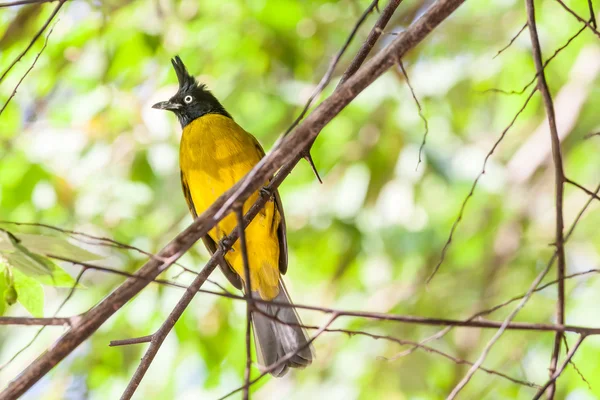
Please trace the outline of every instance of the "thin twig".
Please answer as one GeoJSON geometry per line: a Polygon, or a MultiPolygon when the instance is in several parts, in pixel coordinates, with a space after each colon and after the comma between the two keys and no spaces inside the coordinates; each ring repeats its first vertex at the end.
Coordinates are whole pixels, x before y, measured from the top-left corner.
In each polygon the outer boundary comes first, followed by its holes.
{"type": "Polygon", "coordinates": [[[245,231],[244,227],[243,204],[239,204],[235,209],[237,224],[244,269],[244,277],[246,304],[246,326],[245,337],[246,359],[244,378],[245,385],[244,383],[243,400],[249,400],[249,395],[252,359],[251,350],[251,326],[253,305],[252,300],[252,295],[251,274],[250,270],[245,231]]]}
{"type": "Polygon", "coordinates": [[[31,48],[40,36],[41,36],[65,3],[67,0],[58,0],[59,2],[51,14],[48,18],[45,23],[40,29],[34,36],[28,45],[13,61],[3,73],[0,77],[0,84],[9,72],[22,58],[31,48]]]}
{"type": "MultiPolygon", "coordinates": [[[[589,22],[580,16],[576,13],[570,8],[561,0],[556,0],[564,9],[578,20],[581,22],[597,36],[600,38],[600,33],[595,27],[595,18],[594,16],[590,17],[592,22],[589,22]]],[[[591,10],[593,14],[593,9],[591,9],[591,10]]]]}
{"type": "Polygon", "coordinates": [[[50,30],[46,36],[43,46],[37,54],[33,62],[26,72],[23,75],[18,82],[13,91],[6,101],[3,106],[0,110],[0,116],[16,94],[18,89],[23,81],[34,67],[42,53],[45,49],[48,43],[48,40],[56,24],[56,22],[50,30]]]}
{"type": "Polygon", "coordinates": [[[0,325],[14,325],[37,326],[68,326],[72,325],[72,321],[74,317],[49,317],[45,318],[29,317],[0,317],[0,325]]]}
{"type": "Polygon", "coordinates": [[[136,344],[147,343],[152,341],[153,335],[149,335],[147,336],[139,337],[135,338],[127,339],[116,340],[110,341],[109,346],[112,347],[122,346],[136,344]]]}
{"type": "Polygon", "coordinates": [[[538,400],[544,393],[548,389],[552,386],[554,386],[557,379],[562,373],[573,357],[586,337],[586,336],[582,334],[571,350],[570,350],[562,364],[551,376],[551,377],[538,391],[532,400],[538,400]]]}
{"type": "Polygon", "coordinates": [[[597,194],[589,190],[583,186],[572,180],[567,177],[565,177],[565,182],[570,184],[580,189],[590,196],[597,200],[600,200],[600,196],[597,194]]]}
{"type": "Polygon", "coordinates": [[[487,163],[489,159],[493,154],[507,133],[515,123],[517,119],[526,108],[537,89],[535,87],[524,102],[507,127],[503,130],[501,134],[485,157],[483,164],[482,169],[474,181],[469,192],[463,201],[456,220],[454,222],[447,240],[442,250],[440,258],[426,282],[428,284],[436,274],[444,261],[448,250],[453,240],[454,234],[463,217],[464,212],[469,201],[473,195],[479,181],[486,171],[487,163]]]}
{"type": "MultiPolygon", "coordinates": [[[[573,368],[580,378],[587,386],[590,391],[593,390],[592,386],[579,369],[573,360],[571,360],[573,359],[569,360],[569,363],[573,368]]],[[[567,353],[567,355],[570,351],[568,343],[566,336],[563,335],[563,343],[565,347],[567,353]]]]}
{"type": "Polygon", "coordinates": [[[395,11],[402,1],[403,0],[390,0],[381,13],[377,21],[371,30],[367,38],[346,70],[343,74],[338,84],[338,87],[347,81],[360,67],[366,59],[384,30],[395,11]]]}
{"type": "Polygon", "coordinates": [[[528,27],[527,23],[525,23],[517,33],[512,37],[510,41],[506,46],[499,50],[493,58],[494,59],[498,57],[500,55],[512,45],[526,28],[528,27]]]}
{"type": "Polygon", "coordinates": [[[417,170],[419,166],[422,161],[422,154],[425,147],[428,133],[428,122],[423,113],[422,107],[416,95],[413,87],[410,82],[408,75],[405,69],[401,59],[398,59],[398,64],[407,84],[418,109],[418,113],[424,125],[424,131],[422,140],[421,144],[419,148],[418,158],[418,162],[415,170],[417,170]]]}
{"type": "Polygon", "coordinates": [[[0,3],[0,8],[18,6],[23,5],[36,4],[40,4],[57,1],[59,0],[16,0],[18,1],[0,3]]]}
{"type": "MultiPolygon", "coordinates": [[[[537,72],[526,85],[522,89],[518,91],[514,90],[510,91],[494,88],[483,91],[483,93],[494,92],[506,95],[520,95],[524,93],[530,86],[534,84],[538,76],[537,72]]],[[[570,45],[572,41],[578,37],[587,27],[584,26],[572,36],[561,46],[555,50],[552,56],[547,59],[544,63],[544,70],[554,58],[558,56],[559,53],[570,45]]]]}

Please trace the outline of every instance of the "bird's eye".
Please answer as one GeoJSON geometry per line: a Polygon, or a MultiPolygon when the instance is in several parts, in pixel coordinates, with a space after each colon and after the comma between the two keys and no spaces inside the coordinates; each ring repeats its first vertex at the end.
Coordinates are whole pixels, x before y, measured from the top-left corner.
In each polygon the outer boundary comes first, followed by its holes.
{"type": "Polygon", "coordinates": [[[191,103],[193,99],[192,96],[188,95],[184,98],[184,102],[187,104],[191,103]]]}

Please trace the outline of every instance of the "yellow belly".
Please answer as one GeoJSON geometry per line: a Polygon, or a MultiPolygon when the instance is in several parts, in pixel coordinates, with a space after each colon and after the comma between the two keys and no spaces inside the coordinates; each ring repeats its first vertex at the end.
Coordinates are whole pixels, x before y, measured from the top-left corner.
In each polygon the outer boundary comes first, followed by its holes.
{"type": "MultiPolygon", "coordinates": [[[[219,197],[230,188],[256,165],[262,156],[262,151],[254,138],[228,117],[216,114],[209,114],[195,120],[184,128],[180,150],[180,166],[188,186],[193,206],[197,215],[201,214],[219,197]]],[[[259,213],[246,229],[246,235],[252,291],[258,291],[262,299],[272,299],[278,294],[279,268],[279,245],[277,233],[280,217],[274,202],[269,201],[261,213],[259,213]]],[[[208,233],[217,244],[223,236],[230,234],[237,225],[236,217],[232,212],[208,233]]],[[[226,259],[239,276],[245,278],[240,244],[238,240],[233,247],[233,252],[228,252],[226,259]]],[[[247,199],[243,208],[245,214],[258,197],[257,191],[247,199]]]]}

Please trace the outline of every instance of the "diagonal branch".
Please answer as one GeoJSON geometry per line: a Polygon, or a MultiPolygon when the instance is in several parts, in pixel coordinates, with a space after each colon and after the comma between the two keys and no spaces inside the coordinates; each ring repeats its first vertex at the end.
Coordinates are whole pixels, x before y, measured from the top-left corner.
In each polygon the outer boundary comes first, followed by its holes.
{"type": "Polygon", "coordinates": [[[35,66],[39,58],[47,46],[48,40],[54,29],[54,25],[50,30],[46,36],[43,46],[37,54],[34,60],[31,65],[19,80],[10,96],[8,98],[3,106],[0,110],[0,116],[16,94],[21,84],[27,76],[35,66]]]}
{"type": "Polygon", "coordinates": [[[10,71],[22,58],[33,46],[37,40],[44,32],[58,13],[64,4],[65,4],[66,0],[59,0],[59,2],[53,11],[44,24],[31,40],[27,47],[18,55],[3,73],[0,77],[0,83],[4,80],[6,76],[10,71]]]}
{"type": "Polygon", "coordinates": [[[447,240],[443,248],[438,262],[425,282],[429,283],[437,273],[441,266],[445,260],[448,250],[453,240],[456,230],[461,222],[467,205],[469,201],[473,196],[476,188],[480,180],[486,171],[488,161],[494,153],[508,132],[514,125],[517,119],[525,109],[538,88],[534,88],[529,95],[506,128],[502,132],[486,156],[482,165],[482,169],[474,181],[469,192],[463,201],[457,217],[452,226],[447,240]]]}
{"type": "Polygon", "coordinates": [[[600,38],[600,32],[596,29],[595,16],[593,13],[593,9],[590,4],[590,10],[592,14],[590,18],[590,22],[589,22],[580,16],[576,13],[570,8],[561,0],[556,0],[567,12],[573,16],[582,23],[589,29],[599,38],[600,38]]]}
{"type": "Polygon", "coordinates": [[[18,1],[0,3],[0,8],[18,6],[22,5],[35,4],[41,5],[41,4],[50,2],[59,1],[60,0],[16,0],[18,1]]]}
{"type": "Polygon", "coordinates": [[[360,67],[366,59],[377,41],[383,32],[383,30],[402,1],[403,0],[390,0],[389,2],[381,13],[379,18],[370,32],[367,38],[350,64],[342,76],[338,85],[338,87],[347,81],[360,67]]]}
{"type": "Polygon", "coordinates": [[[547,383],[541,387],[538,391],[532,400],[538,400],[549,387],[554,386],[557,379],[562,373],[571,360],[582,343],[586,337],[585,335],[581,335],[576,343],[567,355],[561,366],[552,374],[550,380],[546,382],[547,383]]]}

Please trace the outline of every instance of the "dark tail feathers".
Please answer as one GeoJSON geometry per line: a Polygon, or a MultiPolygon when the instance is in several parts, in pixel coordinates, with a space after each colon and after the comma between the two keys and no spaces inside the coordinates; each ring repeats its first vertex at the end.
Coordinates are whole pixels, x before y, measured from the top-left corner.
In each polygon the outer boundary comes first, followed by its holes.
{"type": "MultiPolygon", "coordinates": [[[[286,374],[289,368],[304,368],[312,363],[314,356],[314,349],[308,344],[309,340],[305,330],[301,327],[302,323],[294,308],[262,303],[255,303],[255,307],[262,312],[254,312],[252,316],[253,328],[259,365],[266,367],[271,366],[290,353],[297,353],[270,373],[274,376],[280,377],[286,374]],[[273,318],[266,317],[271,315],[273,318]]],[[[279,285],[279,293],[273,300],[277,302],[292,304],[281,279],[279,285]]],[[[258,293],[253,291],[253,297],[258,297],[258,293]]]]}

